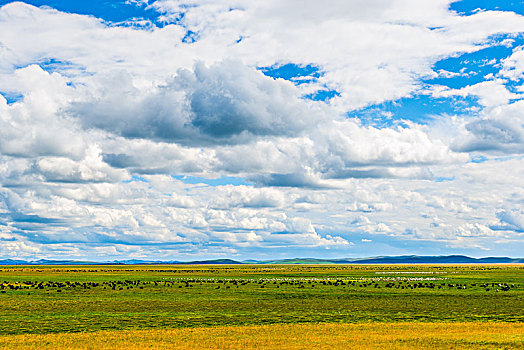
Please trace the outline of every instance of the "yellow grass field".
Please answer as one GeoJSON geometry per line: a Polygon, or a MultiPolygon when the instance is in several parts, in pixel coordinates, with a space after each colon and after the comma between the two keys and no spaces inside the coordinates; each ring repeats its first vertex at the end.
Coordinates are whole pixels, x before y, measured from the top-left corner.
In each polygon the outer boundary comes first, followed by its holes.
{"type": "Polygon", "coordinates": [[[38,335],[31,334],[0,336],[0,347],[4,349],[189,349],[193,350],[202,349],[520,349],[524,349],[524,323],[489,323],[473,322],[471,323],[378,323],[356,324],[297,324],[250,326],[230,326],[172,329],[163,329],[119,331],[104,331],[85,333],[65,333],[38,335]]]}

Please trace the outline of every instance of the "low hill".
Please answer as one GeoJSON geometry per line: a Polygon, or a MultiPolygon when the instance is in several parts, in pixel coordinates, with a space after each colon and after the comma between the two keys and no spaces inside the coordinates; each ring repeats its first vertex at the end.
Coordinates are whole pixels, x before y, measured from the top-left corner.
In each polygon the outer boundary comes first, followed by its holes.
{"type": "Polygon", "coordinates": [[[147,264],[198,265],[209,265],[213,264],[220,265],[247,264],[487,264],[510,263],[524,263],[524,258],[494,257],[473,258],[461,255],[435,256],[428,256],[408,255],[406,256],[383,256],[363,258],[320,259],[310,258],[276,259],[278,260],[252,260],[238,261],[230,259],[196,260],[198,261],[155,261],[131,259],[127,260],[116,260],[103,262],[68,260],[54,260],[42,259],[29,261],[16,259],[0,259],[0,265],[108,265],[142,265],[147,264]]]}

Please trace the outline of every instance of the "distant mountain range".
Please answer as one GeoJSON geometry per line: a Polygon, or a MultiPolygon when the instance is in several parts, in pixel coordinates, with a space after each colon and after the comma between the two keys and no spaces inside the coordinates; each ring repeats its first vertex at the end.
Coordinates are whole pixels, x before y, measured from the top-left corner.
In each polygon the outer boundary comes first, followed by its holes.
{"type": "Polygon", "coordinates": [[[43,259],[30,261],[13,259],[0,259],[0,265],[108,265],[133,265],[156,264],[190,265],[190,264],[201,265],[222,264],[220,265],[233,264],[487,264],[510,263],[524,263],[524,258],[492,257],[476,258],[460,255],[438,256],[425,256],[409,255],[407,256],[383,256],[364,258],[321,259],[309,258],[279,259],[281,260],[252,260],[238,261],[227,259],[202,260],[185,262],[181,261],[157,261],[130,259],[131,260],[117,260],[101,262],[70,260],[51,260],[43,259]]]}
{"type": "Polygon", "coordinates": [[[425,256],[410,255],[406,256],[383,256],[363,258],[324,259],[303,259],[297,258],[293,259],[273,260],[263,261],[259,262],[255,261],[248,261],[251,263],[278,264],[466,264],[470,263],[475,264],[479,264],[510,263],[524,263],[524,258],[492,257],[476,258],[460,255],[438,256],[425,256]]]}

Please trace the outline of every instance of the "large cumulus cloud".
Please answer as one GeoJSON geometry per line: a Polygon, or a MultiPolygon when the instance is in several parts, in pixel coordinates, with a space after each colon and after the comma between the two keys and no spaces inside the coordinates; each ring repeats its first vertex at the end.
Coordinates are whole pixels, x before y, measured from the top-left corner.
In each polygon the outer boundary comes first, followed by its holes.
{"type": "Polygon", "coordinates": [[[298,93],[291,83],[282,80],[276,81],[251,68],[245,66],[239,61],[224,61],[208,67],[201,63],[197,63],[192,70],[179,70],[167,84],[145,89],[139,89],[133,86],[132,78],[123,72],[116,73],[103,82],[103,88],[87,101],[74,103],[71,108],[71,113],[81,119],[86,128],[95,127],[126,137],[151,139],[188,145],[242,143],[251,142],[255,136],[294,136],[300,134],[304,129],[315,127],[322,119],[321,112],[308,107],[299,97],[298,93]]]}

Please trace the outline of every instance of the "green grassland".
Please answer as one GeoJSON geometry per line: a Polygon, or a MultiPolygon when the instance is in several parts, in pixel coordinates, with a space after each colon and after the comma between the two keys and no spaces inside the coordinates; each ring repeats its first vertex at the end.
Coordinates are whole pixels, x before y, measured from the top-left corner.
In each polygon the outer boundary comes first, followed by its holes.
{"type": "Polygon", "coordinates": [[[242,325],[314,323],[417,322],[524,322],[524,266],[520,265],[326,265],[171,265],[125,266],[0,266],[0,334],[37,334],[85,331],[242,325]]]}

